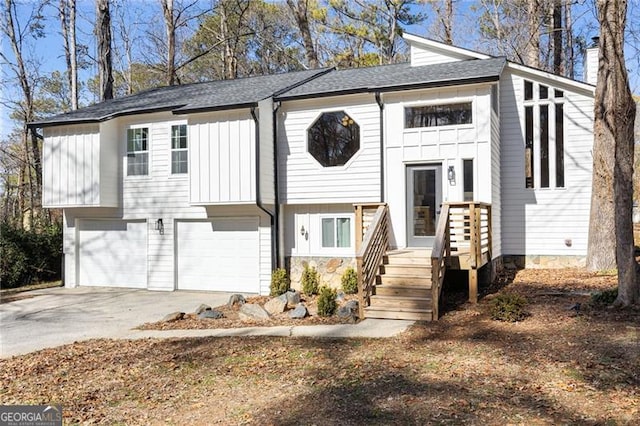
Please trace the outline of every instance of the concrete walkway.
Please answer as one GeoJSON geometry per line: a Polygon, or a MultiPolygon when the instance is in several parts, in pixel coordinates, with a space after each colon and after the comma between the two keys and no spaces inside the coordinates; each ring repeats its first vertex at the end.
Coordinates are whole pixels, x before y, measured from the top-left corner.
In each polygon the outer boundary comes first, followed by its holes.
{"type": "Polygon", "coordinates": [[[383,338],[395,336],[408,328],[414,321],[384,320],[368,319],[354,325],[281,326],[275,327],[251,327],[227,329],[183,330],[134,330],[140,325],[161,320],[165,314],[176,311],[191,312],[203,302],[211,306],[219,306],[227,303],[230,293],[222,293],[182,291],[172,292],[155,292],[144,290],[108,288],[53,288],[21,293],[28,298],[0,304],[0,359],[84,340],[99,338],[129,339],[158,338],[252,336],[308,337],[327,338],[383,338]]]}

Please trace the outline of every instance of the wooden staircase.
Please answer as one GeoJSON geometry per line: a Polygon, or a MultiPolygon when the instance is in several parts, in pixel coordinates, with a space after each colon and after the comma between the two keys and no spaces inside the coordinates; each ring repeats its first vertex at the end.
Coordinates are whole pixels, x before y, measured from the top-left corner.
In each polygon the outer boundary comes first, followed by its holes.
{"type": "Polygon", "coordinates": [[[432,298],[431,275],[431,250],[420,250],[404,249],[387,252],[379,269],[373,294],[370,298],[370,305],[364,309],[366,318],[402,319],[430,321],[435,320],[432,298]]]}

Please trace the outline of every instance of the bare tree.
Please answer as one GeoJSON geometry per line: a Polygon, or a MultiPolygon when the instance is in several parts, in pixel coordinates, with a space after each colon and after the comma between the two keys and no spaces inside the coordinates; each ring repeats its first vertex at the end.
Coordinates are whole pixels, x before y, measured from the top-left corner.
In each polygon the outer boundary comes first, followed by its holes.
{"type": "Polygon", "coordinates": [[[100,100],[103,101],[113,98],[113,81],[112,48],[112,39],[110,9],[110,0],[96,0],[97,13],[96,14],[96,33],[98,49],[98,64],[100,91],[100,100]]]}
{"type": "Polygon", "coordinates": [[[563,9],[562,0],[553,0],[551,13],[552,17],[552,28],[553,62],[553,73],[560,75],[564,74],[563,59],[563,30],[562,15],[563,9]]]}
{"type": "Polygon", "coordinates": [[[317,68],[319,65],[318,54],[313,42],[309,20],[309,0],[287,0],[287,3],[292,13],[301,36],[305,50],[305,54],[307,62],[309,68],[317,68]]]}
{"type": "Polygon", "coordinates": [[[67,77],[70,90],[70,103],[72,111],[78,109],[78,68],[77,53],[76,28],[76,0],[60,0],[59,7],[59,11],[65,56],[67,71],[67,77]]]}
{"type": "Polygon", "coordinates": [[[430,2],[431,6],[436,14],[437,18],[437,32],[444,43],[449,45],[453,45],[453,0],[439,0],[430,2]]]}
{"type": "Polygon", "coordinates": [[[592,194],[587,265],[592,269],[607,269],[618,266],[618,296],[614,305],[624,307],[640,303],[640,291],[636,278],[632,217],[634,123],[636,106],[631,95],[624,56],[624,41],[627,6],[626,0],[596,0],[600,30],[598,80],[596,88],[595,102],[592,194]]]}

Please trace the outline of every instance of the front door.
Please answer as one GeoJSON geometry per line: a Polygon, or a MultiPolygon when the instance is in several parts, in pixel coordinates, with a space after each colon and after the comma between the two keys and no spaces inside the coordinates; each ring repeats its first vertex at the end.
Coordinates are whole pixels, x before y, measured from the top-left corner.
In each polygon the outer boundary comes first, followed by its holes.
{"type": "Polygon", "coordinates": [[[408,226],[407,235],[407,247],[431,247],[433,244],[442,201],[442,165],[424,165],[422,166],[407,166],[407,222],[408,226]]]}

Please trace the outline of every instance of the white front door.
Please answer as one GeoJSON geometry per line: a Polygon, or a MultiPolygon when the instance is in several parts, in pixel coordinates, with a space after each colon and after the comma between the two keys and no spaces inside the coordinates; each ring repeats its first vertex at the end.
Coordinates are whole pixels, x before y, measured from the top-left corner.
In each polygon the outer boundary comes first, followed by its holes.
{"type": "Polygon", "coordinates": [[[438,165],[407,166],[407,173],[407,247],[431,247],[434,241],[435,233],[442,202],[442,166],[438,165]]]}

